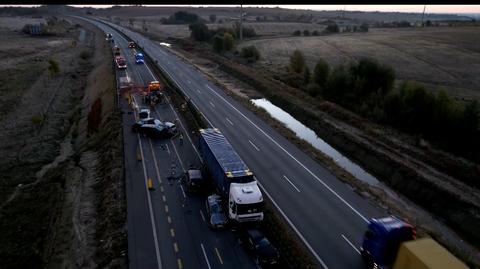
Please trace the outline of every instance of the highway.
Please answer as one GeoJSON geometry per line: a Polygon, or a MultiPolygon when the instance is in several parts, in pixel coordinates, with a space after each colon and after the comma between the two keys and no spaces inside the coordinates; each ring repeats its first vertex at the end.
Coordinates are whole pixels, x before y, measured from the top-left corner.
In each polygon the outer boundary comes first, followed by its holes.
{"type": "MultiPolygon", "coordinates": [[[[108,25],[122,32],[140,45],[143,49],[191,100],[211,125],[221,130],[250,168],[254,171],[264,193],[274,204],[294,230],[314,255],[320,266],[327,268],[364,268],[359,252],[362,237],[369,218],[385,216],[386,212],[359,196],[347,185],[343,183],[325,168],[309,157],[267,124],[230,97],[206,78],[203,74],[158,44],[136,33],[115,25],[108,25]]],[[[182,253],[183,260],[192,260],[192,264],[204,264],[201,253],[195,248],[182,253]]],[[[114,32],[104,24],[93,22],[106,32],[114,32]]],[[[149,142],[143,142],[144,153],[148,151],[149,142]]],[[[148,224],[142,224],[141,229],[147,229],[148,224]]],[[[115,33],[116,40],[125,46],[115,33]]],[[[148,73],[141,72],[140,76],[146,76],[148,73]]],[[[148,212],[139,212],[138,214],[148,214],[148,212]]],[[[153,170],[146,173],[155,174],[153,170]]],[[[200,240],[191,245],[196,246],[200,240]]],[[[160,228],[157,233],[163,233],[160,228]]],[[[191,221],[184,218],[185,222],[191,221]]],[[[144,156],[148,160],[150,156],[144,156]]],[[[194,240],[186,238],[182,240],[194,240]]]]}
{"type": "MultiPolygon", "coordinates": [[[[206,224],[205,196],[185,193],[181,178],[189,165],[200,166],[200,160],[195,151],[194,144],[186,141],[182,143],[177,139],[151,139],[132,132],[131,127],[137,117],[137,113],[128,113],[134,107],[146,108],[138,94],[135,96],[131,107],[123,97],[120,102],[123,113],[123,125],[127,206],[128,253],[130,268],[257,268],[253,260],[238,243],[235,237],[229,230],[211,231],[206,224]],[[148,190],[147,182],[150,178],[153,182],[154,190],[148,190]]],[[[136,65],[134,59],[135,49],[128,48],[128,43],[118,33],[103,29],[113,34],[115,43],[127,61],[127,70],[117,70],[117,77],[129,76],[135,85],[146,86],[150,81],[158,80],[147,65],[136,65]]],[[[171,121],[178,120],[178,128],[185,134],[185,124],[169,102],[164,102],[151,111],[152,116],[161,120],[171,121]]]]}

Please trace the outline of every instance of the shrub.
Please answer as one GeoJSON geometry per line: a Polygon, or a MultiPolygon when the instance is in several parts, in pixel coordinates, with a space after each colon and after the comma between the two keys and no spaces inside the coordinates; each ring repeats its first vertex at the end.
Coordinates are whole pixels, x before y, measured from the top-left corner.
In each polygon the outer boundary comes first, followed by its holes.
{"type": "Polygon", "coordinates": [[[60,72],[60,68],[58,62],[54,61],[56,60],[51,59],[47,62],[49,62],[49,66],[48,69],[50,73],[50,75],[53,75],[51,76],[58,74],[60,72]]]}
{"type": "Polygon", "coordinates": [[[173,14],[169,16],[165,21],[164,19],[164,24],[191,24],[195,23],[200,22],[200,18],[197,14],[184,11],[178,11],[173,14]]]}
{"type": "Polygon", "coordinates": [[[339,32],[339,28],[337,24],[336,23],[332,23],[328,25],[325,30],[326,33],[337,33],[339,32]]]}
{"type": "Polygon", "coordinates": [[[366,23],[362,23],[360,26],[360,31],[364,32],[368,32],[369,28],[369,25],[366,23]]]}
{"type": "Polygon", "coordinates": [[[304,30],[303,33],[304,36],[310,36],[310,34],[309,30],[304,30]]]}
{"type": "Polygon", "coordinates": [[[232,35],[228,33],[224,33],[223,36],[223,46],[224,50],[229,51],[231,51],[233,49],[234,43],[234,39],[232,35]]]}
{"type": "Polygon", "coordinates": [[[243,47],[241,50],[241,56],[244,58],[249,59],[249,61],[256,61],[260,59],[260,53],[255,46],[251,45],[252,46],[243,47]]]}
{"type": "Polygon", "coordinates": [[[308,67],[309,66],[305,66],[303,73],[303,81],[304,85],[308,85],[310,83],[311,73],[308,67]]]}
{"type": "Polygon", "coordinates": [[[317,30],[314,30],[312,33],[313,36],[318,36],[319,34],[317,30]]]}
{"type": "Polygon", "coordinates": [[[297,49],[298,50],[295,50],[290,58],[290,68],[293,72],[300,73],[302,72],[305,66],[305,60],[302,52],[297,49]]]}
{"type": "Polygon", "coordinates": [[[313,76],[313,81],[321,87],[323,87],[328,77],[329,72],[329,70],[330,72],[328,63],[324,60],[323,59],[319,59],[316,64],[314,69],[313,76]]]}
{"type": "Polygon", "coordinates": [[[299,30],[297,30],[293,32],[293,35],[296,36],[300,36],[301,35],[301,31],[299,30]]]}
{"type": "Polygon", "coordinates": [[[320,95],[321,91],[320,87],[315,83],[311,83],[307,85],[306,90],[309,95],[313,97],[316,97],[320,95]]]}
{"type": "Polygon", "coordinates": [[[209,19],[211,23],[215,23],[217,18],[216,19],[216,15],[215,14],[211,14],[209,17],[209,19]]]}
{"type": "Polygon", "coordinates": [[[208,28],[205,24],[200,22],[197,22],[189,25],[189,29],[191,32],[191,37],[198,41],[205,41],[209,40],[211,36],[210,32],[208,28]]]}
{"type": "Polygon", "coordinates": [[[80,53],[79,57],[85,60],[86,60],[91,57],[91,54],[88,52],[90,51],[84,50],[80,53]]]}
{"type": "Polygon", "coordinates": [[[215,35],[213,39],[213,45],[212,45],[215,52],[219,53],[223,52],[224,48],[223,41],[222,37],[218,35],[215,35]]]}
{"type": "Polygon", "coordinates": [[[37,126],[42,122],[43,118],[41,115],[35,115],[31,117],[31,121],[33,125],[37,126]]]}

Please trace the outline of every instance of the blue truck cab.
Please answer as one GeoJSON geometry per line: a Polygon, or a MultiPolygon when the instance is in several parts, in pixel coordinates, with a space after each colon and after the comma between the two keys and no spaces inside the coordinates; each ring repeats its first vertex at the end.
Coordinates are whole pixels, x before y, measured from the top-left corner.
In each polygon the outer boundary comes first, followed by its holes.
{"type": "Polygon", "coordinates": [[[144,64],[144,55],[141,53],[136,53],[135,56],[135,63],[138,64],[144,64]]]}
{"type": "Polygon", "coordinates": [[[367,266],[367,268],[387,268],[392,265],[396,258],[399,247],[402,242],[416,239],[416,229],[410,224],[394,216],[377,219],[373,218],[369,222],[367,230],[364,235],[361,251],[361,255],[367,266]]]}

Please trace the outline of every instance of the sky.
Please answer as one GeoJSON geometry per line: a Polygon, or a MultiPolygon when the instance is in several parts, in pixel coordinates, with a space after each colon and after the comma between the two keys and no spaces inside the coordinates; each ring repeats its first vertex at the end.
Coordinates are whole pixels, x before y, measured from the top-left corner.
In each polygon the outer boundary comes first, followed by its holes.
{"type": "MultiPolygon", "coordinates": [[[[414,12],[419,13],[423,12],[423,5],[245,5],[245,7],[276,7],[292,9],[330,10],[341,10],[345,9],[347,11],[373,11],[396,12],[414,12]]],[[[425,12],[428,13],[480,13],[480,5],[427,5],[425,12]]],[[[107,8],[113,5],[73,5],[71,6],[82,7],[107,8]]],[[[234,7],[239,5],[216,5],[215,6],[234,7]]],[[[194,7],[203,6],[213,6],[215,5],[189,5],[194,7]]],[[[185,5],[163,5],[166,6],[187,6],[185,5]]],[[[145,5],[148,6],[162,6],[160,5],[145,5]]],[[[14,5],[18,7],[22,5],[14,5]]]]}

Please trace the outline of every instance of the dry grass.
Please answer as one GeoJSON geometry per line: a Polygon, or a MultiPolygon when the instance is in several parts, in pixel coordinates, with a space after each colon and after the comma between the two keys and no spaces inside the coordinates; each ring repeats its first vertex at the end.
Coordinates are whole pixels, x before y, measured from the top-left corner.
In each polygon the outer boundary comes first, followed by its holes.
{"type": "Polygon", "coordinates": [[[33,24],[46,23],[45,19],[41,18],[21,17],[7,17],[1,16],[0,19],[0,29],[17,30],[17,31],[22,29],[25,24],[33,24]]]}
{"type": "Polygon", "coordinates": [[[255,45],[260,51],[266,66],[272,69],[287,65],[291,54],[297,48],[304,53],[308,65],[312,69],[317,59],[322,58],[334,66],[367,57],[376,59],[383,63],[391,65],[395,70],[399,80],[414,80],[422,83],[432,90],[444,87],[452,94],[460,98],[480,98],[480,43],[480,32],[478,27],[438,27],[423,29],[404,29],[374,30],[368,33],[359,33],[312,37],[291,37],[254,40],[246,42],[240,46],[255,45]]]}

